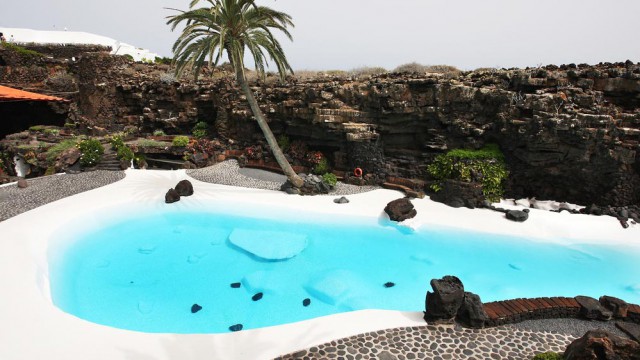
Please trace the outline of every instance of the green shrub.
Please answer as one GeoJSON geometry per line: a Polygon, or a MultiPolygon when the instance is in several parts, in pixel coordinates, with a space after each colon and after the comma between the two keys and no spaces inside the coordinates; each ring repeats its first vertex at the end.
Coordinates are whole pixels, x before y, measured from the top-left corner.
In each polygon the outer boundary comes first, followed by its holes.
{"type": "Polygon", "coordinates": [[[139,168],[143,168],[143,167],[146,163],[146,158],[143,154],[139,154],[134,157],[134,162],[138,169],[139,168]]]}
{"type": "Polygon", "coordinates": [[[3,42],[2,45],[5,49],[13,51],[25,57],[38,58],[44,57],[44,55],[36,51],[30,50],[15,44],[6,42],[3,42]]]}
{"type": "Polygon", "coordinates": [[[206,122],[198,122],[194,127],[192,130],[192,134],[195,138],[199,139],[207,136],[208,131],[207,130],[209,126],[206,122]]]}
{"type": "Polygon", "coordinates": [[[48,128],[43,130],[44,134],[48,135],[52,135],[55,136],[59,135],[60,131],[59,129],[52,128],[48,128]]]}
{"type": "Polygon", "coordinates": [[[169,144],[166,142],[153,140],[151,139],[142,139],[138,141],[137,140],[137,145],[141,147],[167,147],[169,144]]]}
{"type": "Polygon", "coordinates": [[[337,182],[337,176],[332,173],[327,173],[329,172],[325,173],[324,173],[322,177],[324,183],[325,183],[331,187],[334,188],[337,182]]]}
{"type": "Polygon", "coordinates": [[[124,54],[123,56],[122,54],[122,57],[130,61],[134,61],[134,59],[132,55],[128,54],[124,54]]]}
{"type": "Polygon", "coordinates": [[[160,129],[158,129],[153,132],[154,137],[155,136],[164,136],[166,135],[164,131],[160,129]]]}
{"type": "Polygon", "coordinates": [[[11,157],[9,153],[5,151],[1,151],[3,152],[0,152],[0,173],[4,172],[8,174],[8,168],[11,163],[10,159],[11,157]]]}
{"type": "Polygon", "coordinates": [[[125,146],[123,139],[120,135],[113,135],[110,140],[110,143],[113,150],[118,150],[120,147],[125,146]]]}
{"type": "Polygon", "coordinates": [[[100,141],[95,139],[87,139],[82,141],[77,144],[78,148],[81,152],[80,162],[83,167],[89,167],[97,165],[100,161],[104,152],[104,148],[100,141]]]}
{"type": "Polygon", "coordinates": [[[155,57],[155,62],[156,64],[160,64],[171,65],[172,63],[172,58],[166,57],[155,57]]]}
{"type": "Polygon", "coordinates": [[[126,145],[123,145],[117,148],[117,158],[121,160],[125,160],[129,162],[134,159],[134,154],[133,150],[126,145]]]}
{"type": "Polygon", "coordinates": [[[55,166],[51,165],[50,167],[49,165],[45,171],[45,176],[54,175],[56,172],[55,166]]]}
{"type": "Polygon", "coordinates": [[[35,125],[30,127],[29,126],[29,131],[37,132],[41,132],[45,130],[46,128],[46,126],[44,125],[35,125]]]}
{"type": "Polygon", "coordinates": [[[176,136],[173,140],[172,145],[176,147],[186,147],[189,143],[189,137],[185,136],[176,136]]]}
{"type": "Polygon", "coordinates": [[[322,157],[313,169],[313,173],[317,175],[323,174],[329,172],[330,168],[328,160],[324,157],[322,157]]]}
{"type": "Polygon", "coordinates": [[[70,148],[77,146],[77,140],[73,139],[68,139],[54,145],[47,150],[46,154],[47,164],[53,164],[60,155],[62,153],[70,148]]]}
{"type": "Polygon", "coordinates": [[[560,353],[550,352],[546,352],[544,353],[540,353],[534,356],[532,360],[563,360],[563,355],[560,353]]]}
{"type": "Polygon", "coordinates": [[[456,149],[437,156],[432,164],[428,165],[427,169],[429,173],[437,182],[431,185],[433,191],[440,191],[443,180],[450,179],[469,182],[475,180],[479,180],[482,184],[484,197],[491,201],[495,201],[499,200],[503,193],[503,189],[502,184],[509,174],[504,163],[504,156],[496,144],[486,146],[479,150],[474,150],[456,149]]]}
{"type": "Polygon", "coordinates": [[[283,134],[279,136],[277,140],[278,145],[283,152],[286,152],[289,148],[290,144],[290,140],[288,136],[284,134],[283,134]]]}
{"type": "Polygon", "coordinates": [[[125,160],[129,162],[133,159],[135,154],[131,148],[125,144],[121,135],[113,135],[111,138],[110,143],[113,150],[116,150],[116,157],[120,160],[125,160]]]}

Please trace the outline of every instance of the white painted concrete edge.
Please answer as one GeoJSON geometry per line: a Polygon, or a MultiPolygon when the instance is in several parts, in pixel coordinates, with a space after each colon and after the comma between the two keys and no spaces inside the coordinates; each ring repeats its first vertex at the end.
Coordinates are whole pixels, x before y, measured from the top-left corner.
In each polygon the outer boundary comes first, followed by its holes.
{"type": "MultiPolygon", "coordinates": [[[[209,205],[213,202],[224,204],[234,202],[245,207],[249,212],[267,208],[274,217],[278,208],[299,210],[300,215],[309,212],[333,216],[338,220],[348,216],[364,216],[378,218],[383,224],[388,221],[382,210],[389,201],[402,197],[401,193],[389,190],[380,190],[349,196],[350,204],[333,204],[334,196],[303,197],[271,191],[241,188],[210,184],[191,179],[182,171],[127,170],[126,179],[110,185],[63,199],[35,209],[0,223],[0,359],[6,360],[21,359],[77,360],[94,359],[267,359],[344,337],[375,330],[424,324],[420,312],[368,310],[339,314],[291,324],[225,334],[200,334],[194,335],[141,333],[94,324],[65,313],[52,304],[49,293],[47,255],[52,235],[69,228],[89,227],[100,223],[100,218],[87,222],[88,214],[117,206],[124,212],[134,209],[141,204],[148,208],[171,206],[185,209],[209,205]],[[179,181],[188,178],[193,182],[195,194],[174,204],[164,204],[164,194],[179,181]],[[83,224],[74,223],[74,219],[83,219],[83,224]]],[[[427,199],[414,199],[414,204],[419,215],[407,225],[414,227],[439,225],[511,235],[533,237],[537,240],[570,244],[603,242],[620,246],[639,246],[640,226],[636,225],[624,230],[614,218],[552,213],[532,208],[528,222],[516,223],[506,220],[503,214],[486,210],[454,209],[427,199]]]]}

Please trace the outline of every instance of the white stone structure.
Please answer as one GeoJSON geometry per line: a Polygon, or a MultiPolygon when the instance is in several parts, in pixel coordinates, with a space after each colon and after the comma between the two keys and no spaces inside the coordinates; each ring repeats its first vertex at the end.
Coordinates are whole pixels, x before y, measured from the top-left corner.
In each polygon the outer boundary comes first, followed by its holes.
{"type": "Polygon", "coordinates": [[[4,33],[5,38],[10,39],[13,35],[13,42],[18,43],[56,44],[73,45],[99,45],[108,46],[112,48],[111,54],[123,55],[127,54],[132,56],[135,61],[154,61],[159,55],[148,50],[124,43],[108,37],[85,32],[65,31],[47,31],[18,28],[8,28],[0,27],[0,32],[4,33]]]}

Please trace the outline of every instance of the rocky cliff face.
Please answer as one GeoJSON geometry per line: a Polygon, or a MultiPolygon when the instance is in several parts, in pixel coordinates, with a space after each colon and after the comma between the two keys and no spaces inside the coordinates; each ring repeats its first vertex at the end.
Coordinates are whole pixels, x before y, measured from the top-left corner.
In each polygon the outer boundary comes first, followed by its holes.
{"type": "MultiPolygon", "coordinates": [[[[639,204],[640,199],[640,65],[628,62],[612,64],[547,66],[543,68],[475,71],[453,76],[445,74],[389,74],[364,78],[326,76],[306,81],[291,79],[283,85],[271,78],[254,83],[253,89],[275,133],[306,141],[310,148],[322,151],[335,167],[345,170],[361,167],[367,172],[390,176],[428,180],[426,167],[436,155],[448,149],[463,147],[477,148],[486,143],[497,143],[505,154],[511,175],[507,188],[508,196],[615,205],[639,204]]],[[[129,125],[147,133],[159,128],[170,134],[188,132],[197,121],[205,121],[216,126],[223,135],[250,142],[261,138],[261,133],[251,119],[251,112],[231,78],[216,75],[203,81],[175,81],[165,66],[146,66],[103,54],[85,54],[68,68],[78,79],[77,116],[100,126],[118,129],[129,125]]]]}

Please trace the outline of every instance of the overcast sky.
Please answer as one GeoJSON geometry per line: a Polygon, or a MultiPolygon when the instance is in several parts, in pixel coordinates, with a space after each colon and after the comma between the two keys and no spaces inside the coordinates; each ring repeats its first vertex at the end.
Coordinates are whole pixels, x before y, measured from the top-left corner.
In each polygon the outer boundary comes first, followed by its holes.
{"type": "MultiPolygon", "coordinates": [[[[441,64],[453,65],[463,69],[474,69],[480,67],[523,67],[544,64],[583,63],[594,64],[603,61],[640,61],[640,1],[635,0],[327,0],[258,0],[260,4],[267,5],[291,15],[296,26],[293,30],[294,41],[284,43],[286,53],[294,69],[322,70],[339,69],[347,70],[363,66],[380,66],[390,69],[402,64],[415,61],[426,65],[441,64]]],[[[41,30],[63,30],[84,31],[106,36],[140,47],[147,48],[164,56],[171,56],[171,46],[179,34],[170,32],[165,17],[174,13],[164,8],[188,9],[190,0],[114,0],[106,1],[84,0],[21,0],[6,2],[0,12],[0,27],[23,27],[41,30]]]]}

